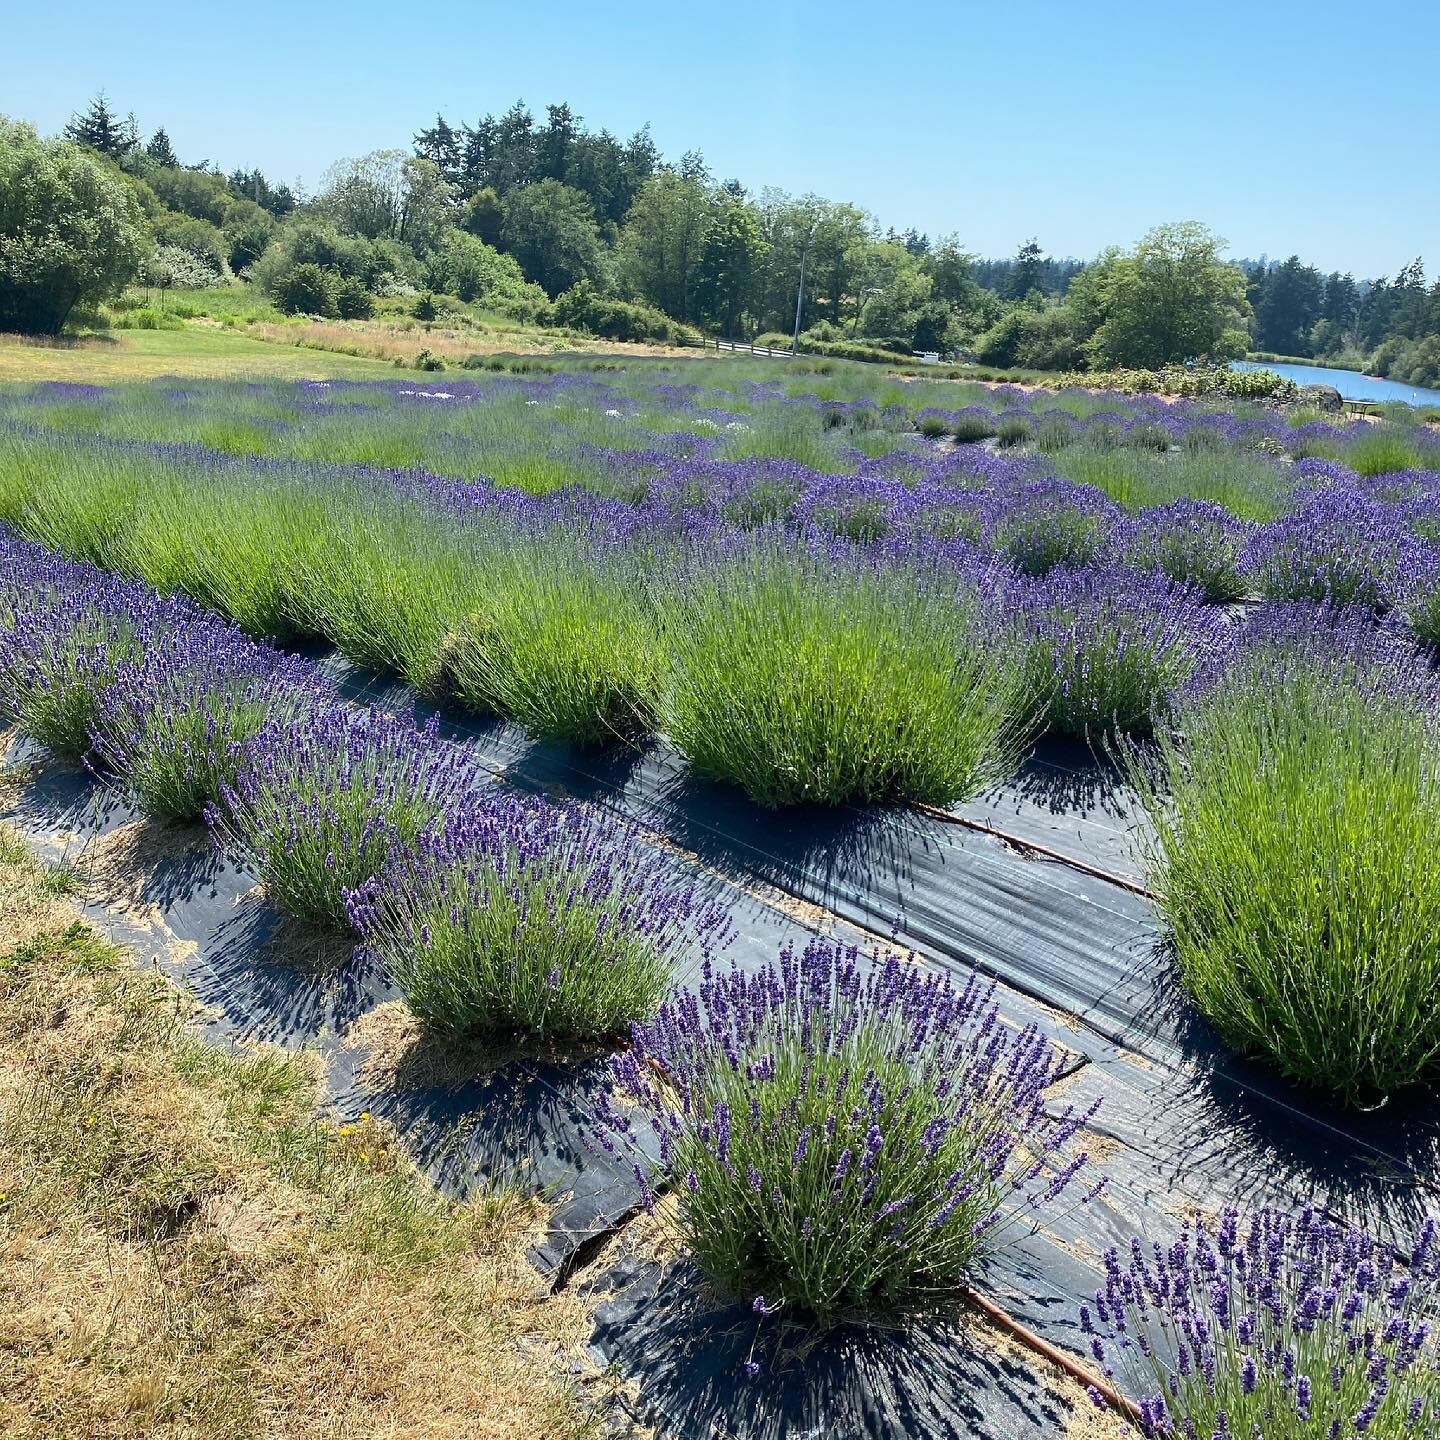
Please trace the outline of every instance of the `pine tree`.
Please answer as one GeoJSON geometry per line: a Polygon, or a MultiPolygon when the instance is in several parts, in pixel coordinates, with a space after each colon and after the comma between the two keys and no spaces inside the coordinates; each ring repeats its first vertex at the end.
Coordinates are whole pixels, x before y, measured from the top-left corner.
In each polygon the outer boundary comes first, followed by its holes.
{"type": "Polygon", "coordinates": [[[464,177],[464,169],[461,134],[450,126],[442,115],[437,114],[435,127],[423,130],[414,136],[415,153],[434,162],[447,182],[452,185],[459,185],[464,177]]]}
{"type": "Polygon", "coordinates": [[[165,129],[161,126],[152,136],[145,147],[147,155],[158,164],[166,167],[179,168],[181,163],[175,152],[165,129]]]}
{"type": "Polygon", "coordinates": [[[126,127],[110,108],[103,91],[93,98],[85,114],[76,113],[64,129],[66,138],[100,152],[114,159],[119,159],[129,147],[126,127]]]}
{"type": "Polygon", "coordinates": [[[1034,290],[1043,290],[1043,280],[1045,264],[1044,254],[1033,237],[1019,249],[1010,277],[1008,287],[1008,299],[1023,300],[1034,290]]]}

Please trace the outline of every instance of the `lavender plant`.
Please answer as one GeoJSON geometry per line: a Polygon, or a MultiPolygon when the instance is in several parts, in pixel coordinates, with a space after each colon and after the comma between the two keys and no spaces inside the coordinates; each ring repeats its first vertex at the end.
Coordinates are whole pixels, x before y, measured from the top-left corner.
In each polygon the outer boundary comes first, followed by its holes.
{"type": "Polygon", "coordinates": [[[1057,569],[1018,588],[1016,595],[1031,690],[1043,710],[1045,722],[1052,730],[1096,737],[1118,731],[1145,735],[1168,713],[1171,694],[1188,679],[1202,653],[1222,640],[1226,620],[1207,608],[1199,591],[1164,577],[1115,565],[1101,568],[1057,569]]]}
{"type": "Polygon", "coordinates": [[[557,806],[497,790],[441,828],[428,829],[375,879],[350,895],[351,923],[378,955],[426,1027],[455,1040],[516,1031],[533,1037],[589,1040],[621,1032],[632,1021],[651,1016],[669,985],[677,951],[691,937],[713,944],[723,937],[722,915],[679,884],[660,851],[642,842],[635,828],[582,805],[557,806]]]}
{"type": "Polygon", "coordinates": [[[205,812],[219,840],[249,863],[278,909],[308,922],[345,930],[352,914],[346,897],[377,875],[394,855],[414,845],[422,833],[463,808],[485,778],[464,750],[439,738],[433,724],[421,729],[378,712],[335,708],[298,720],[281,718],[260,731],[245,748],[233,785],[223,786],[220,803],[205,812]]]}
{"type": "Polygon", "coordinates": [[[100,695],[90,727],[91,744],[98,759],[125,784],[146,814],[171,820],[196,820],[235,783],[245,745],[271,722],[299,723],[310,712],[334,701],[311,665],[249,640],[238,629],[212,622],[193,625],[163,650],[120,664],[100,695]]]}
{"type": "Polygon", "coordinates": [[[1070,1145],[1089,1113],[1047,1112],[1045,1092],[1059,1074],[1060,1056],[1038,1032],[1003,1026],[993,1005],[993,988],[973,977],[962,986],[893,956],[866,971],[857,952],[817,939],[752,974],[706,966],[701,986],[664,1003],[653,1023],[632,1026],[632,1046],[611,1061],[622,1105],[609,1105],[600,1138],[613,1151],[633,1131],[628,1106],[636,1105],[660,1137],[661,1162],[654,1174],[635,1166],[649,1204],[661,1177],[675,1187],[679,1229],[702,1270],[727,1293],[747,1299],[760,1314],[789,1310],[820,1324],[927,1299],[950,1290],[996,1241],[1006,1220],[1052,1202],[1071,1184],[1087,1158],[1070,1145]]]}
{"type": "Polygon", "coordinates": [[[994,496],[990,526],[991,542],[1025,575],[1042,575],[1056,566],[1081,566],[1097,559],[1109,544],[1112,531],[1122,518],[1118,507],[1098,489],[1057,479],[1042,479],[1023,483],[1013,490],[999,492],[994,496]]]}
{"type": "Polygon", "coordinates": [[[1234,1210],[1226,1210],[1212,1233],[1203,1218],[1170,1246],[1132,1239],[1128,1256],[1107,1252],[1105,1285],[1079,1313],[1095,1358],[1138,1399],[1142,1431],[1153,1437],[1205,1436],[1220,1440],[1397,1440],[1440,1435],[1440,1355],[1435,1318],[1440,1308],[1440,1275],[1434,1219],[1420,1225],[1404,1269],[1387,1247],[1307,1206],[1294,1218],[1267,1206],[1243,1225],[1234,1210]]]}
{"type": "Polygon", "coordinates": [[[1131,767],[1153,825],[1146,853],[1185,987],[1232,1047],[1266,1056],[1287,1075],[1352,1102],[1372,1102],[1431,1074],[1440,1060],[1440,848],[1440,739],[1435,732],[1436,683],[1411,644],[1376,626],[1364,611],[1331,612],[1296,604],[1254,617],[1235,653],[1213,657],[1177,702],[1174,733],[1159,734],[1155,771],[1138,762],[1131,767]]]}
{"type": "Polygon", "coordinates": [[[995,644],[972,585],[940,566],[890,565],[838,549],[833,557],[792,551],[767,540],[716,560],[696,559],[689,584],[664,588],[656,605],[667,621],[672,663],[664,714],[664,730],[698,775],[737,783],[757,802],[768,805],[914,799],[945,805],[1007,772],[1019,740],[1025,706],[1022,678],[1010,652],[995,644]]]}
{"type": "Polygon", "coordinates": [[[1167,505],[1144,510],[1123,540],[1125,562],[1141,570],[1158,571],[1174,581],[1200,589],[1206,600],[1218,603],[1240,600],[1250,589],[1241,567],[1244,546],[1255,528],[1216,503],[1199,500],[1179,500],[1167,505]]]}
{"type": "Polygon", "coordinates": [[[659,633],[633,565],[623,553],[598,551],[566,528],[556,527],[536,537],[508,530],[485,549],[485,608],[462,627],[447,650],[447,662],[455,694],[463,703],[514,718],[539,740],[598,746],[644,735],[654,727],[663,662],[659,633]]]}
{"type": "Polygon", "coordinates": [[[1326,489],[1308,499],[1284,519],[1259,530],[1244,551],[1243,563],[1255,576],[1261,593],[1274,599],[1309,600],[1334,606],[1361,605],[1383,610],[1418,544],[1397,510],[1354,490],[1326,489]]]}
{"type": "Polygon", "coordinates": [[[103,695],[120,668],[143,654],[165,654],[200,616],[191,606],[81,565],[69,565],[26,546],[10,551],[19,563],[4,608],[8,613],[0,630],[0,709],[15,719],[23,732],[60,755],[81,756],[90,748],[90,728],[103,695]]]}

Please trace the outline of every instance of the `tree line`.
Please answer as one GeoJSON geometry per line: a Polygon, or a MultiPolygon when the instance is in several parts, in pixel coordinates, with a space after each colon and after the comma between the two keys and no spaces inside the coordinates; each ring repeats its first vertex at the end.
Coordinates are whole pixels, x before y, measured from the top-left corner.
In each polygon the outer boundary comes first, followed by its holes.
{"type": "Polygon", "coordinates": [[[969,355],[996,366],[1070,370],[1234,357],[1250,347],[1410,370],[1434,361],[1440,324],[1440,286],[1426,290],[1419,261],[1391,281],[1323,275],[1298,261],[1230,263],[1219,238],[1193,222],[1158,227],[1128,251],[1113,247],[1089,262],[1049,257],[1034,239],[1006,260],[977,258],[955,237],[884,229],[860,206],[719,179],[695,150],[667,161],[645,127],[627,138],[588,128],[567,104],[549,105],[539,119],[522,102],[466,125],[439,116],[405,148],[381,151],[333,165],[313,197],[251,169],[224,174],[207,162],[182,162],[163,126],[144,140],[133,117],[119,117],[102,94],[50,142],[15,124],[0,135],[0,263],[19,275],[19,250],[30,247],[27,285],[51,270],[49,300],[0,302],[0,326],[55,326],[125,270],[149,286],[191,288],[247,279],[289,311],[365,319],[379,297],[411,296],[422,312],[446,296],[536,323],[569,325],[620,338],[675,339],[688,330],[787,341],[797,321],[806,345],[839,353],[931,351],[969,355]],[[54,225],[44,209],[99,205],[108,219],[98,227],[54,225]],[[89,233],[112,249],[108,264],[62,254],[89,233]]]}
{"type": "Polygon", "coordinates": [[[1294,255],[1281,262],[1247,262],[1248,295],[1254,312],[1255,348],[1268,353],[1321,360],[1365,370],[1419,386],[1440,385],[1440,280],[1427,285],[1423,261],[1418,257],[1393,276],[1358,282],[1352,273],[1325,273],[1294,255]]]}

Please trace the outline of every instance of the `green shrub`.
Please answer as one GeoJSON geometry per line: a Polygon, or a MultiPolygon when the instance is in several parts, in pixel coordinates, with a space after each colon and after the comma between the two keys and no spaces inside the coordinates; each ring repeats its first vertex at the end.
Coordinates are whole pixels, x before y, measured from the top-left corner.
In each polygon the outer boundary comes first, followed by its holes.
{"type": "MultiPolygon", "coordinates": [[[[1235,1049],[1265,1055],[1287,1075],[1352,1102],[1373,1103],[1433,1072],[1440,1052],[1440,743],[1416,683],[1367,665],[1365,651],[1379,645],[1364,616],[1350,622],[1352,654],[1327,655],[1282,637],[1256,647],[1212,688],[1181,703],[1174,734],[1159,737],[1158,779],[1137,761],[1132,765],[1154,828],[1148,857],[1183,979],[1197,1006],[1235,1049]]],[[[1313,611],[1298,622],[1314,631],[1313,611]]]]}
{"type": "MultiPolygon", "coordinates": [[[[852,341],[812,341],[802,334],[801,345],[805,353],[816,354],[832,358],[890,365],[909,362],[912,358],[909,352],[877,345],[860,343],[852,341]]],[[[778,348],[789,348],[789,337],[781,337],[778,348]]]]}
{"type": "Polygon", "coordinates": [[[336,309],[339,316],[344,319],[371,319],[375,312],[374,298],[361,281],[353,277],[346,277],[339,282],[336,292],[336,309]]]}
{"type": "Polygon", "coordinates": [[[700,568],[690,584],[664,592],[659,605],[669,622],[674,666],[664,716],[666,733],[699,775],[736,783],[761,805],[824,804],[909,799],[947,805],[1007,771],[1023,701],[1014,659],[987,637],[973,596],[950,578],[900,567],[873,568],[861,562],[838,566],[795,556],[777,542],[760,542],[735,558],[700,568]]]}
{"type": "Polygon", "coordinates": [[[181,330],[185,328],[183,320],[177,315],[149,306],[142,306],[125,312],[114,320],[114,328],[157,331],[164,330],[181,330]]]}
{"type": "Polygon", "coordinates": [[[339,272],[309,263],[302,263],[294,266],[278,281],[273,293],[276,306],[286,314],[308,314],[330,317],[336,316],[340,281],[339,272]]]}
{"type": "Polygon", "coordinates": [[[136,273],[150,243],[141,207],[126,179],[87,148],[61,141],[40,139],[32,127],[0,118],[0,326],[0,330],[58,335],[76,306],[88,307],[120,292],[136,273]]]}
{"type": "Polygon", "coordinates": [[[550,322],[556,326],[571,327],[603,338],[633,342],[675,343],[682,338],[693,338],[697,333],[654,307],[601,295],[589,280],[582,280],[556,298],[552,307],[550,322]]]}
{"type": "Polygon", "coordinates": [[[443,371],[447,366],[444,358],[428,347],[424,347],[418,352],[414,364],[414,368],[420,371],[432,372],[443,371]]]}

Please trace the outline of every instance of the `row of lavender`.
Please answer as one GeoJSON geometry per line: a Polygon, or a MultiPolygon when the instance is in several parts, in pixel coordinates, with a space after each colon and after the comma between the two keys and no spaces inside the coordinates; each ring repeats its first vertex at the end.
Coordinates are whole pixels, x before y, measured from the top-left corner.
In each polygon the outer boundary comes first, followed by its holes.
{"type": "Polygon", "coordinates": [[[98,774],[127,788],[144,814],[163,821],[208,821],[219,844],[251,867],[278,909],[307,923],[354,931],[383,956],[416,1012],[436,1029],[459,1037],[510,1029],[552,1038],[609,1035],[654,1008],[670,981],[670,959],[682,944],[719,939],[720,920],[627,825],[582,805],[559,807],[499,787],[466,750],[392,716],[344,704],[311,664],[260,643],[182,596],[168,596],[19,540],[0,539],[0,712],[51,753],[85,759],[98,774]]]}
{"type": "MultiPolygon", "coordinates": [[[[662,1140],[658,1171],[635,1165],[647,1199],[662,1179],[676,1188],[678,1225],[703,1269],[759,1312],[825,1322],[947,1294],[1012,1218],[1053,1206],[1086,1163],[1075,1142],[1087,1115],[1045,1107],[1063,1061],[1035,1031],[1010,1031],[980,983],[960,987],[898,960],[867,969],[855,955],[818,941],[757,974],[716,973],[655,1009],[679,943],[719,944],[721,918],[671,879],[628,828],[590,813],[502,797],[455,746],[382,715],[342,708],[310,667],[250,640],[198,607],[8,540],[0,548],[0,705],[29,735],[59,751],[92,751],[92,764],[130,787],[146,812],[171,819],[206,812],[221,841],[251,862],[274,903],[313,922],[352,927],[383,953],[422,1019],[453,1036],[519,1028],[543,1034],[592,1033],[633,1017],[632,1046],[613,1061],[617,1087],[596,1137],[609,1148],[633,1143],[636,1103],[662,1140]]],[[[1252,1436],[1431,1434],[1440,1418],[1434,1225],[1423,1226],[1403,1273],[1386,1250],[1307,1211],[1294,1223],[1265,1210],[1244,1229],[1234,1215],[1175,1244],[1108,1254],[1106,1284],[1080,1316],[1100,1365],[1142,1398],[1143,1424],[1150,1433],[1252,1436]]],[[[1276,663],[1324,668],[1332,688],[1353,679],[1371,702],[1408,693],[1409,674],[1355,617],[1331,616],[1328,643],[1295,647],[1296,621],[1252,637],[1256,672],[1283,682],[1276,663]]]]}

